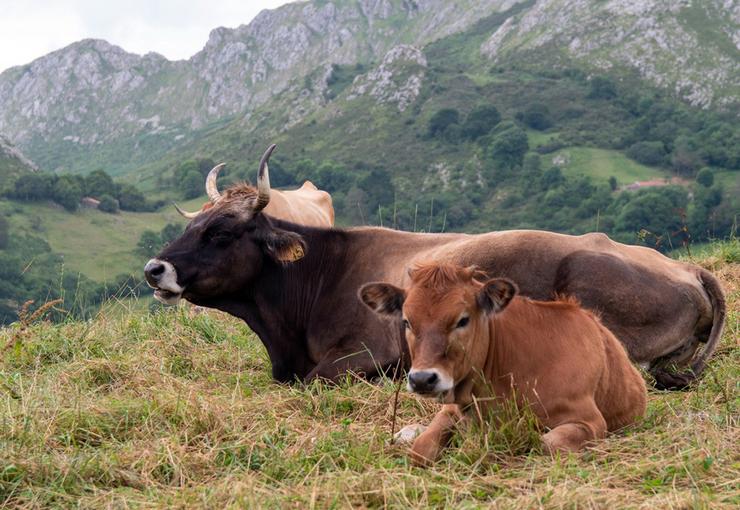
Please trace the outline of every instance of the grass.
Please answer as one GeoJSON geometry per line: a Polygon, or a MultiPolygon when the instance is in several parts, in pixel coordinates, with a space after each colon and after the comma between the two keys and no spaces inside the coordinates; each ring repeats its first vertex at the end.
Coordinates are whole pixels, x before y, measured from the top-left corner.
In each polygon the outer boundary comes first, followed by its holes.
{"type": "MultiPolygon", "coordinates": [[[[193,316],[185,307],[161,309],[150,314],[111,302],[93,321],[54,325],[38,321],[22,331],[18,324],[0,331],[0,347],[13,343],[0,357],[0,506],[23,508],[48,507],[181,507],[318,508],[357,507],[425,508],[430,507],[485,508],[736,508],[740,501],[740,424],[738,420],[740,409],[740,264],[726,253],[735,253],[737,247],[722,245],[702,251],[698,262],[714,270],[726,288],[729,306],[728,324],[722,343],[700,383],[688,392],[650,392],[647,416],[642,423],[579,454],[553,460],[521,447],[531,443],[531,427],[522,419],[497,432],[475,429],[458,438],[436,466],[425,470],[408,465],[403,449],[388,445],[394,386],[389,380],[286,386],[271,381],[268,358],[258,339],[239,321],[214,311],[193,316]]],[[[398,423],[428,422],[437,405],[401,393],[398,423]]]]}
{"type": "MultiPolygon", "coordinates": [[[[661,179],[669,177],[668,173],[660,169],[643,165],[628,158],[622,153],[612,150],[582,147],[570,147],[558,151],[547,157],[552,158],[562,156],[566,158],[566,162],[562,169],[565,175],[573,176],[578,175],[587,175],[593,178],[595,182],[606,181],[610,176],[614,176],[620,185],[630,184],[634,182],[655,179],[661,179]]],[[[544,164],[546,169],[549,164],[544,164]]]]}
{"type": "MultiPolygon", "coordinates": [[[[81,209],[72,214],[49,202],[31,203],[7,201],[4,209],[13,211],[10,220],[13,228],[37,234],[46,239],[53,251],[64,256],[65,265],[70,271],[79,272],[98,282],[110,281],[120,274],[140,270],[145,262],[144,258],[136,253],[136,246],[142,233],[147,229],[159,232],[168,222],[184,225],[185,221],[171,206],[152,213],[121,212],[114,215],[95,210],[81,209]]],[[[183,208],[191,210],[198,210],[206,198],[197,198],[181,204],[183,208]]]]}

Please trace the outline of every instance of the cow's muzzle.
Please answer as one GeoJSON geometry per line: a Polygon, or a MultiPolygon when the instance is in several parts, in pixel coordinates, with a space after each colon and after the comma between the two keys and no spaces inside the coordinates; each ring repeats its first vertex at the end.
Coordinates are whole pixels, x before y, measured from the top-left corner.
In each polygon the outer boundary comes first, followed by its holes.
{"type": "Polygon", "coordinates": [[[443,371],[436,368],[432,368],[417,370],[412,368],[408,376],[408,389],[412,392],[428,397],[434,397],[441,398],[454,387],[453,379],[443,371]]]}
{"type": "Polygon", "coordinates": [[[171,263],[157,259],[151,259],[146,265],[144,269],[145,278],[149,286],[155,289],[154,298],[163,303],[172,305],[177,304],[181,297],[184,290],[177,282],[177,273],[174,267],[171,263]]]}

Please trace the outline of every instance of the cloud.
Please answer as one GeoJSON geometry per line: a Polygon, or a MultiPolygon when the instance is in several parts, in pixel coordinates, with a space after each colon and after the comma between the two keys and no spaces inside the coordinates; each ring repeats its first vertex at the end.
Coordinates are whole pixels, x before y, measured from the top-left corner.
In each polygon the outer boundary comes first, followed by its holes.
{"type": "Polygon", "coordinates": [[[206,43],[210,30],[219,26],[235,27],[250,22],[262,9],[275,8],[288,0],[129,0],[125,3],[94,0],[69,0],[62,2],[51,0],[11,0],[3,3],[3,13],[0,17],[0,71],[11,66],[25,64],[48,53],[85,38],[101,38],[130,52],[141,54],[154,51],[170,59],[186,59],[201,49],[206,43]]]}

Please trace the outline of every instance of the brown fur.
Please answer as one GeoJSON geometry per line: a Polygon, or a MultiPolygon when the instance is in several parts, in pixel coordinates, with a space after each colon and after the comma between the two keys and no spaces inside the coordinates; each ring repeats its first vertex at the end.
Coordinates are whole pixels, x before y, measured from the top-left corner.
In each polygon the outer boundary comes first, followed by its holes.
{"type": "MultiPolygon", "coordinates": [[[[474,268],[464,268],[448,264],[425,264],[410,271],[410,285],[405,291],[387,286],[384,298],[380,284],[373,284],[376,301],[401,297],[403,318],[410,324],[406,330],[413,370],[438,369],[451,376],[455,387],[443,397],[445,402],[467,408],[476,396],[494,406],[503,399],[514,398],[532,408],[543,428],[550,431],[543,435],[543,444],[549,453],[579,450],[591,441],[604,438],[607,432],[621,429],[645,413],[646,391],[644,380],[630,362],[622,345],[594,314],[581,308],[574,297],[545,302],[514,296],[517,287],[507,280],[495,279],[483,283],[475,278],[481,274],[474,268]],[[456,327],[461,316],[469,316],[469,323],[463,328],[456,327]],[[484,305],[490,297],[490,310],[484,305]]],[[[452,427],[462,416],[449,405],[443,408],[426,431],[415,440],[411,454],[417,462],[426,463],[435,460],[452,427]]]]}

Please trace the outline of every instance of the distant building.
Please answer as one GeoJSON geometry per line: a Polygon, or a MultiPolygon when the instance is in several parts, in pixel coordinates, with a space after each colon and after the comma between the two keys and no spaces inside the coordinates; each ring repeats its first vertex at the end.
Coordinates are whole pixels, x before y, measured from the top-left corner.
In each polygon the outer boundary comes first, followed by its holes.
{"type": "Polygon", "coordinates": [[[83,197],[80,202],[82,207],[93,209],[98,209],[99,205],[100,205],[100,201],[94,198],[90,197],[83,197]]]}

